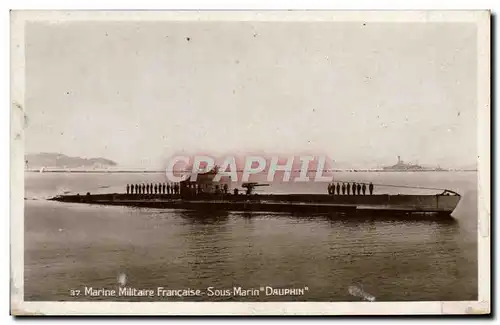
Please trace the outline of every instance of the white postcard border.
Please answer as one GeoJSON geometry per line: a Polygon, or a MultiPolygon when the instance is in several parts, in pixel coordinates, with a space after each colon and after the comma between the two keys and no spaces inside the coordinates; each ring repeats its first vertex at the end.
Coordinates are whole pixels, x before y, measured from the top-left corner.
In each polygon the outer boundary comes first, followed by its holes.
{"type": "Polygon", "coordinates": [[[490,239],[491,187],[490,158],[490,11],[484,11],[182,11],[11,11],[11,127],[10,131],[11,141],[11,195],[10,199],[11,271],[11,313],[15,315],[290,315],[385,315],[408,314],[488,314],[491,308],[490,239]],[[24,302],[24,140],[24,57],[24,27],[26,21],[49,21],[56,24],[60,24],[76,20],[88,21],[105,20],[142,21],[163,20],[192,21],[202,20],[209,21],[324,21],[346,22],[350,21],[373,22],[468,22],[477,24],[478,39],[478,192],[478,301],[434,302],[159,302],[24,302]]]}

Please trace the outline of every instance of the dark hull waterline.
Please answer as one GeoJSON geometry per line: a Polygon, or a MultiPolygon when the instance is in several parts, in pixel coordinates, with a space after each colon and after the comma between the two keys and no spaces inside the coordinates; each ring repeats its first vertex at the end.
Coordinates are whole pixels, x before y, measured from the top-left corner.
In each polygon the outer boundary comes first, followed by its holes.
{"type": "Polygon", "coordinates": [[[430,214],[442,217],[449,217],[460,201],[460,195],[334,195],[306,194],[274,195],[270,194],[250,195],[202,195],[188,198],[173,194],[95,194],[93,195],[62,195],[49,199],[54,201],[104,205],[126,206],[142,208],[180,209],[204,211],[279,212],[304,213],[344,213],[361,215],[366,214],[373,216],[393,215],[406,216],[417,214],[430,214]]]}

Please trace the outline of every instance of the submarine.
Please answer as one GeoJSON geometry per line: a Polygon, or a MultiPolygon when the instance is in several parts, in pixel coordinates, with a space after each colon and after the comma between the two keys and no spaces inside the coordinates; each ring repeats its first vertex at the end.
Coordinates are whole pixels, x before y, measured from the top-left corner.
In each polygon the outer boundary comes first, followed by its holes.
{"type": "Polygon", "coordinates": [[[446,189],[437,194],[422,195],[392,194],[351,194],[347,195],[337,194],[267,194],[255,193],[254,188],[262,186],[266,186],[270,184],[250,183],[243,183],[241,192],[236,189],[231,194],[225,186],[215,185],[209,182],[191,183],[189,180],[176,185],[176,191],[167,192],[159,190],[155,193],[144,193],[144,189],[136,193],[125,193],[58,195],[48,200],[71,203],[124,206],[143,208],[176,209],[206,211],[277,212],[321,214],[339,214],[381,216],[403,216],[415,218],[419,215],[430,216],[434,218],[452,218],[452,214],[460,201],[461,195],[456,192],[446,189]]]}

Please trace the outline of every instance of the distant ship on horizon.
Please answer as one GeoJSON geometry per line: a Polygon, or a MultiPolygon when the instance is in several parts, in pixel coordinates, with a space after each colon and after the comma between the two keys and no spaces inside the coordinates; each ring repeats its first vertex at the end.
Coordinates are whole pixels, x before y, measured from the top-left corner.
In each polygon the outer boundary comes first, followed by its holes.
{"type": "Polygon", "coordinates": [[[424,167],[417,164],[406,163],[402,160],[400,156],[396,156],[398,157],[398,161],[395,165],[382,167],[384,171],[445,171],[441,167],[433,168],[424,167]]]}

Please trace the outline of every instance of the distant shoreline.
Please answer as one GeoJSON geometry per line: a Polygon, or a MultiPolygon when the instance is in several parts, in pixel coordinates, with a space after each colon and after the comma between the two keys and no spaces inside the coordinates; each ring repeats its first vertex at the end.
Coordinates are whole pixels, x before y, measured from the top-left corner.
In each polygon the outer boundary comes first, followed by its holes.
{"type": "MultiPolygon", "coordinates": [[[[44,170],[41,172],[40,169],[29,169],[24,172],[30,173],[101,173],[105,174],[122,173],[164,173],[164,170],[63,170],[59,169],[55,170],[44,170]]],[[[354,173],[359,172],[376,172],[391,173],[389,172],[398,173],[410,173],[433,172],[477,172],[477,169],[461,169],[439,170],[393,170],[371,169],[358,169],[354,170],[342,169],[337,170],[328,170],[331,172],[350,172],[354,173]]]]}

